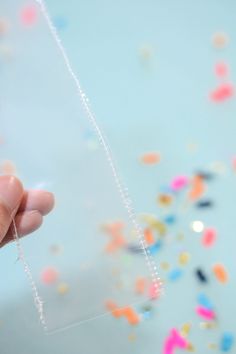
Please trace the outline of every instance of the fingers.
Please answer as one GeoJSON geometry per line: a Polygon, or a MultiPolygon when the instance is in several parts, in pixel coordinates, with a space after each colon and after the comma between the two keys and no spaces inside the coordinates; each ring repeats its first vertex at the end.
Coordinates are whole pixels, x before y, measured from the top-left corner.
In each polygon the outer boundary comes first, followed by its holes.
{"type": "Polygon", "coordinates": [[[9,228],[13,218],[20,204],[23,194],[23,187],[20,181],[16,177],[12,176],[1,176],[0,179],[0,243],[4,238],[9,228]]]}
{"type": "Polygon", "coordinates": [[[52,193],[46,191],[36,190],[28,190],[30,191],[25,191],[19,208],[19,212],[26,211],[34,210],[38,210],[42,215],[46,215],[47,214],[53,209],[54,203],[54,197],[52,193]]]}
{"type": "MultiPolygon", "coordinates": [[[[33,211],[27,211],[18,213],[15,217],[15,222],[17,230],[18,236],[21,237],[33,232],[38,229],[41,225],[43,221],[43,218],[40,212],[36,210],[31,210],[33,211]]],[[[8,231],[4,239],[1,244],[1,247],[10,242],[14,240],[14,230],[12,226],[11,226],[8,231]]]]}

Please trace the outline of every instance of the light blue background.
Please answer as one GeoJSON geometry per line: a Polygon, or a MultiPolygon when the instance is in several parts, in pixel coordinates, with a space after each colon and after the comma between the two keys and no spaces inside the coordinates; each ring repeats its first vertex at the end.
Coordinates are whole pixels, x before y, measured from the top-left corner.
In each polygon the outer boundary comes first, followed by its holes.
{"type": "MultiPolygon", "coordinates": [[[[234,207],[235,177],[229,165],[236,151],[235,132],[235,99],[218,105],[209,103],[208,94],[218,83],[214,75],[213,68],[216,62],[224,60],[231,66],[230,81],[235,82],[236,31],[235,22],[235,1],[169,1],[85,1],[58,1],[50,0],[48,4],[52,17],[63,16],[68,22],[68,26],[60,32],[61,37],[99,121],[108,138],[124,180],[128,186],[137,211],[159,213],[156,201],[157,192],[177,174],[191,175],[197,168],[205,168],[215,161],[223,161],[226,171],[209,187],[209,195],[215,200],[216,206],[211,212],[192,211],[181,220],[179,228],[187,234],[183,247],[192,254],[191,265],[183,278],[175,284],[167,284],[165,294],[152,319],[143,323],[136,329],[131,329],[122,322],[115,321],[109,317],[83,325],[50,337],[45,337],[40,329],[31,298],[23,299],[14,293],[9,301],[9,307],[0,311],[0,352],[4,354],[27,353],[112,354],[125,353],[130,354],[161,353],[163,341],[172,326],[180,327],[184,323],[190,321],[194,324],[190,339],[196,347],[196,353],[212,353],[206,346],[210,341],[218,343],[223,331],[235,331],[235,308],[234,304],[235,288],[235,211],[234,207]],[[216,261],[222,261],[230,272],[230,284],[223,288],[212,279],[207,292],[216,305],[219,316],[219,325],[215,331],[201,331],[194,313],[195,299],[200,290],[192,274],[192,269],[199,264],[209,268],[216,261]],[[219,239],[213,250],[205,252],[199,245],[199,240],[189,229],[189,222],[196,218],[215,226],[219,233],[219,239]],[[162,162],[153,168],[144,167],[137,162],[142,153],[153,150],[161,151],[162,162]],[[218,51],[212,47],[211,38],[214,33],[221,30],[228,34],[231,43],[224,50],[218,51]],[[139,49],[148,44],[153,51],[150,60],[143,62],[139,49]],[[197,143],[196,153],[190,152],[187,145],[197,143]],[[127,336],[134,332],[137,337],[136,342],[130,342],[127,336]]],[[[167,245],[160,257],[174,265],[179,248],[174,244],[167,245]]],[[[16,268],[14,274],[7,273],[8,281],[22,281],[22,269],[16,268]]],[[[5,267],[4,257],[11,255],[11,263],[14,259],[13,247],[1,251],[1,268],[5,267]]],[[[3,16],[9,4],[0,3],[3,16]]],[[[12,1],[12,8],[19,6],[17,1],[12,1]]],[[[3,73],[6,63],[1,63],[3,73]]],[[[0,86],[4,89],[4,80],[0,86]]]]}

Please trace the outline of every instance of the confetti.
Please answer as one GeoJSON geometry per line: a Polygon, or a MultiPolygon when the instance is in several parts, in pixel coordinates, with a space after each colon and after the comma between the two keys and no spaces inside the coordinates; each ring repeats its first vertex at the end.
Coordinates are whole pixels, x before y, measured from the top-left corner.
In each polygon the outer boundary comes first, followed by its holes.
{"type": "Polygon", "coordinates": [[[197,202],[196,205],[197,208],[208,208],[213,206],[213,202],[210,200],[209,200],[205,199],[207,200],[202,200],[197,202]]]}
{"type": "Polygon", "coordinates": [[[222,32],[217,32],[213,35],[212,40],[213,46],[218,49],[222,49],[227,46],[229,42],[229,38],[226,33],[222,32]]]}
{"type": "Polygon", "coordinates": [[[25,6],[21,11],[20,15],[22,23],[25,25],[32,25],[36,22],[37,18],[37,14],[36,7],[32,6],[25,6]]]}
{"type": "Polygon", "coordinates": [[[185,266],[190,261],[190,257],[191,258],[189,253],[187,252],[181,252],[179,256],[179,257],[178,261],[181,266],[185,266]]]}
{"type": "Polygon", "coordinates": [[[175,223],[177,218],[176,217],[175,215],[171,214],[172,215],[168,215],[164,217],[164,222],[169,225],[171,225],[175,223]]]}
{"type": "Polygon", "coordinates": [[[62,16],[56,16],[53,21],[54,25],[58,31],[66,29],[68,25],[68,22],[66,18],[62,16]]]}
{"type": "Polygon", "coordinates": [[[158,197],[158,203],[162,206],[170,206],[172,203],[173,199],[171,195],[165,194],[160,194],[158,197]]]}
{"type": "Polygon", "coordinates": [[[215,276],[217,280],[221,283],[226,283],[228,280],[228,276],[227,272],[225,268],[222,264],[215,264],[212,269],[215,276]]]}
{"type": "Polygon", "coordinates": [[[232,84],[228,83],[223,83],[214,90],[210,93],[210,97],[212,101],[217,102],[221,102],[226,100],[230,98],[234,95],[234,87],[232,84]]]}
{"type": "Polygon", "coordinates": [[[195,272],[196,276],[200,282],[205,283],[209,282],[208,281],[207,277],[204,273],[202,269],[198,268],[197,268],[195,272]]]}
{"type": "Polygon", "coordinates": [[[222,62],[218,63],[215,66],[215,74],[220,77],[223,77],[227,75],[229,71],[228,65],[226,63],[222,62]]]}
{"type": "Polygon", "coordinates": [[[208,309],[202,306],[198,306],[196,309],[196,312],[198,315],[206,320],[214,320],[216,316],[215,315],[214,311],[212,309],[208,309]]]}
{"type": "Polygon", "coordinates": [[[207,309],[212,310],[213,308],[213,306],[211,302],[207,296],[203,293],[200,293],[197,298],[197,300],[199,304],[207,309]]]}
{"type": "Polygon", "coordinates": [[[42,271],[41,276],[41,281],[45,284],[51,284],[55,283],[58,279],[58,273],[56,269],[51,267],[49,267],[42,271]]]}
{"type": "Polygon", "coordinates": [[[201,233],[204,229],[204,225],[202,221],[196,220],[197,221],[193,221],[191,225],[192,230],[197,233],[201,233]]]}
{"type": "Polygon", "coordinates": [[[234,343],[234,337],[232,333],[226,332],[225,332],[222,337],[221,339],[220,346],[220,350],[223,352],[229,352],[231,350],[234,343]]]}
{"type": "Polygon", "coordinates": [[[191,328],[191,324],[189,323],[185,323],[181,328],[180,334],[184,337],[187,337],[189,335],[191,328]]]}
{"type": "Polygon", "coordinates": [[[145,291],[147,283],[145,278],[139,278],[136,280],[135,287],[135,292],[138,294],[143,294],[145,291]]]}
{"type": "Polygon", "coordinates": [[[179,268],[176,268],[171,271],[170,272],[168,275],[168,277],[169,281],[173,281],[172,282],[177,280],[180,279],[183,274],[183,270],[179,268]]]}
{"type": "Polygon", "coordinates": [[[109,300],[106,304],[107,309],[110,311],[115,318],[125,317],[130,325],[137,325],[140,321],[140,319],[138,315],[132,307],[117,308],[119,307],[114,303],[110,301],[109,300]]]}
{"type": "Polygon", "coordinates": [[[64,294],[68,293],[69,289],[69,285],[66,283],[60,283],[57,288],[57,292],[61,295],[66,295],[64,294]]]}
{"type": "Polygon", "coordinates": [[[206,228],[203,233],[202,238],[202,242],[203,246],[208,247],[209,247],[213,246],[216,240],[217,233],[215,229],[213,228],[206,228]]]}
{"type": "Polygon", "coordinates": [[[144,237],[147,244],[149,246],[155,243],[154,235],[153,234],[152,230],[151,230],[148,228],[147,227],[144,231],[144,237]]]}
{"type": "Polygon", "coordinates": [[[184,176],[178,176],[174,178],[171,182],[170,187],[173,191],[177,191],[181,190],[187,186],[189,182],[189,181],[188,177],[184,176]]]}
{"type": "Polygon", "coordinates": [[[189,192],[189,199],[193,201],[197,200],[198,199],[202,196],[205,191],[205,187],[204,182],[202,177],[198,175],[195,175],[191,182],[191,188],[189,192]]]}
{"type": "Polygon", "coordinates": [[[185,349],[188,347],[188,343],[186,339],[180,335],[178,331],[174,328],[173,328],[170,333],[170,334],[166,339],[164,343],[164,349],[163,354],[174,354],[174,351],[176,348],[185,349]]]}
{"type": "Polygon", "coordinates": [[[145,164],[150,165],[156,164],[160,162],[161,158],[160,154],[156,152],[149,152],[151,153],[144,154],[141,158],[141,162],[145,164]]]}
{"type": "Polygon", "coordinates": [[[153,245],[148,247],[150,254],[152,254],[153,255],[158,253],[162,247],[163,243],[160,239],[159,241],[158,241],[154,244],[153,245]]]}

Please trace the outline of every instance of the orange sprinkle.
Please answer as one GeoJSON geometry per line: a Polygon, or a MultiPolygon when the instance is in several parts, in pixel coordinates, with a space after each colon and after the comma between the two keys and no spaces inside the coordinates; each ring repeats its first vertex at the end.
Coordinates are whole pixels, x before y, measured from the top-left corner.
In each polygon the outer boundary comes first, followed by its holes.
{"type": "Polygon", "coordinates": [[[161,157],[159,153],[153,152],[152,152],[144,154],[141,158],[141,161],[145,164],[151,165],[152,164],[156,164],[160,162],[161,157]]]}
{"type": "Polygon", "coordinates": [[[203,180],[201,176],[195,176],[192,181],[192,187],[189,193],[189,198],[194,201],[194,200],[198,199],[202,196],[205,191],[205,188],[203,180]]]}
{"type": "Polygon", "coordinates": [[[13,162],[9,160],[7,160],[3,162],[0,167],[0,172],[5,175],[12,175],[16,174],[16,168],[13,162]]]}
{"type": "Polygon", "coordinates": [[[148,245],[151,245],[155,243],[154,236],[153,237],[153,232],[148,228],[147,227],[144,231],[144,236],[146,241],[148,245]]]}
{"type": "Polygon", "coordinates": [[[172,196],[171,196],[167,194],[162,194],[158,196],[158,200],[159,204],[161,204],[163,206],[167,206],[171,204],[172,202],[172,196]]]}
{"type": "Polygon", "coordinates": [[[126,243],[125,238],[123,235],[123,227],[124,227],[123,223],[119,222],[114,222],[114,223],[107,225],[104,226],[104,229],[108,234],[111,238],[111,239],[107,246],[106,247],[106,252],[111,253],[112,253],[123,247],[126,243]]]}
{"type": "Polygon", "coordinates": [[[129,323],[129,324],[134,325],[138,324],[140,320],[139,317],[135,311],[130,307],[126,307],[123,311],[123,314],[127,319],[129,323]]]}
{"type": "Polygon", "coordinates": [[[145,291],[146,283],[146,279],[144,278],[139,278],[136,280],[135,289],[136,293],[141,294],[143,294],[145,291]]]}
{"type": "Polygon", "coordinates": [[[213,271],[215,275],[215,276],[219,282],[224,283],[226,283],[228,280],[228,276],[227,272],[225,268],[222,264],[215,264],[213,267],[213,271]]]}
{"type": "Polygon", "coordinates": [[[109,311],[111,311],[112,315],[116,318],[120,318],[122,316],[126,317],[126,318],[129,323],[129,324],[134,325],[138,324],[140,320],[138,315],[131,307],[119,308],[118,307],[115,303],[111,301],[107,301],[106,306],[109,311]]]}

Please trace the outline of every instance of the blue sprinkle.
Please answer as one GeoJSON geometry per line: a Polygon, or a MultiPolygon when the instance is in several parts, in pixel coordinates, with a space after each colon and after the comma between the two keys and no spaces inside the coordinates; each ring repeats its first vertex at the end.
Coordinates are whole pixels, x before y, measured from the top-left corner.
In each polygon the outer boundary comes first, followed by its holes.
{"type": "Polygon", "coordinates": [[[152,255],[157,253],[161,248],[162,247],[162,243],[160,239],[159,241],[158,241],[154,244],[153,245],[148,247],[149,250],[152,255]]]}
{"type": "Polygon", "coordinates": [[[176,268],[174,269],[169,273],[168,278],[171,281],[175,281],[179,279],[183,274],[183,270],[179,269],[180,268],[176,268]]]}
{"type": "Polygon", "coordinates": [[[200,293],[198,296],[198,303],[204,307],[210,310],[214,309],[213,308],[213,306],[211,302],[207,296],[203,293],[200,293]]]}
{"type": "Polygon", "coordinates": [[[169,224],[170,225],[176,222],[176,216],[174,215],[167,215],[164,219],[165,223],[169,224]]]}
{"type": "Polygon", "coordinates": [[[233,333],[225,332],[222,337],[221,341],[220,348],[222,352],[228,352],[230,351],[232,347],[234,342],[234,338],[232,334],[233,333]]]}
{"type": "Polygon", "coordinates": [[[61,16],[58,16],[54,18],[53,22],[57,30],[63,30],[67,27],[68,23],[67,19],[61,16]]]}

